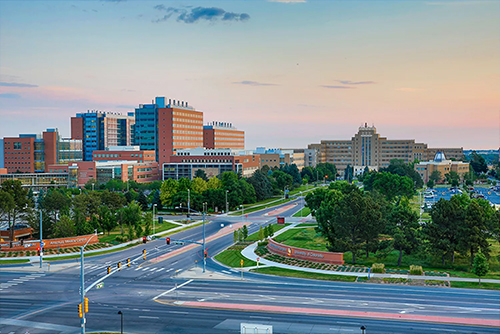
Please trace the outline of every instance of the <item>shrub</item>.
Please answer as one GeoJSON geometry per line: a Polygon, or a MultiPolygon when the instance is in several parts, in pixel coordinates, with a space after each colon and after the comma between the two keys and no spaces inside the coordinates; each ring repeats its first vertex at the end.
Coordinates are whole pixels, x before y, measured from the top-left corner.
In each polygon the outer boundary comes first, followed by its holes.
{"type": "Polygon", "coordinates": [[[422,266],[412,265],[410,265],[410,275],[423,275],[423,271],[422,266]]]}
{"type": "Polygon", "coordinates": [[[258,243],[258,247],[267,246],[268,244],[268,240],[264,240],[264,241],[258,243]]]}
{"type": "Polygon", "coordinates": [[[385,265],[382,263],[373,263],[371,268],[371,272],[374,273],[384,273],[384,271],[385,265]]]}

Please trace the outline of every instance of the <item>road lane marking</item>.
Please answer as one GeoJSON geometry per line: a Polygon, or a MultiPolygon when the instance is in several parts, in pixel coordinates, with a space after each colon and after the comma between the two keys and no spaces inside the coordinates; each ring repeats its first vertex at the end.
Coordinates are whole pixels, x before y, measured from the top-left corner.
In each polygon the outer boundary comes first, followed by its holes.
{"type": "Polygon", "coordinates": [[[167,294],[188,284],[194,280],[192,279],[189,280],[185,282],[180,285],[173,288],[164,292],[153,298],[153,300],[155,300],[162,296],[167,294]]]}
{"type": "Polygon", "coordinates": [[[161,268],[158,270],[156,271],[159,272],[163,270],[165,270],[165,268],[161,268]]]}
{"type": "Polygon", "coordinates": [[[139,316],[139,318],[154,319],[159,319],[159,317],[149,316],[139,316]]]}

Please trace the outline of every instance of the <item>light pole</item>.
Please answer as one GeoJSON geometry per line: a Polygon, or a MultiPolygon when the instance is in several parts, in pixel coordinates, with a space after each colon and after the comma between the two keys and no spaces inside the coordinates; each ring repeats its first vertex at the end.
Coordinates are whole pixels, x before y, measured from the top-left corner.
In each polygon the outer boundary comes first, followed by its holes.
{"type": "Polygon", "coordinates": [[[190,189],[188,189],[188,196],[187,206],[188,208],[187,217],[189,220],[190,208],[190,189]]]}
{"type": "MultiPolygon", "coordinates": [[[[40,268],[42,268],[43,256],[43,248],[42,231],[43,224],[42,223],[42,211],[39,202],[38,206],[40,215],[40,262],[40,268]]],[[[13,227],[14,226],[10,227],[13,228],[13,227]]]]}
{"type": "Polygon", "coordinates": [[[83,251],[86,246],[88,243],[92,238],[93,237],[90,237],[85,244],[85,245],[81,246],[81,303],[83,311],[82,313],[81,324],[81,334],[85,334],[85,312],[84,308],[85,302],[85,298],[84,277],[84,255],[83,251]]]}
{"type": "Polygon", "coordinates": [[[121,315],[121,334],[123,334],[123,313],[122,311],[118,311],[118,314],[121,315]]]}
{"type": "Polygon", "coordinates": [[[241,218],[242,216],[242,221],[243,223],[244,209],[243,205],[240,205],[240,207],[242,211],[241,218]]]}
{"type": "Polygon", "coordinates": [[[228,212],[228,199],[227,198],[229,190],[226,190],[226,215],[228,212]]]}
{"type": "Polygon", "coordinates": [[[300,216],[302,219],[302,210],[303,212],[302,204],[303,200],[302,196],[302,192],[300,192],[300,205],[301,203],[300,210],[300,216]]]}
{"type": "MultiPolygon", "coordinates": [[[[204,211],[203,214],[203,273],[205,273],[206,267],[206,259],[205,254],[206,250],[205,239],[205,217],[206,211],[204,211]]],[[[204,208],[207,204],[207,202],[203,203],[204,208]]]]}
{"type": "Polygon", "coordinates": [[[153,236],[155,233],[155,208],[157,205],[158,204],[153,204],[153,236]]]}
{"type": "Polygon", "coordinates": [[[92,191],[94,191],[94,183],[92,183],[92,191]]]}

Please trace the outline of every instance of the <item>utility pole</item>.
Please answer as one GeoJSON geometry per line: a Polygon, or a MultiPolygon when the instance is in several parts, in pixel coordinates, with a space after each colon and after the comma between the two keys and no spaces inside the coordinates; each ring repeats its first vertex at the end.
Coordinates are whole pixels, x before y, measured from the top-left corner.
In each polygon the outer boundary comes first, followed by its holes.
{"type": "Polygon", "coordinates": [[[39,203],[40,221],[40,268],[42,268],[43,256],[42,258],[43,251],[43,247],[42,232],[43,228],[42,223],[42,211],[39,203]]]}
{"type": "Polygon", "coordinates": [[[190,189],[188,189],[188,198],[187,206],[188,208],[187,217],[189,220],[190,210],[190,189]]]}
{"type": "Polygon", "coordinates": [[[226,190],[226,215],[228,212],[228,199],[227,198],[229,190],[226,190]]]}
{"type": "Polygon", "coordinates": [[[155,208],[157,205],[158,204],[153,204],[153,236],[155,233],[155,208]]]}

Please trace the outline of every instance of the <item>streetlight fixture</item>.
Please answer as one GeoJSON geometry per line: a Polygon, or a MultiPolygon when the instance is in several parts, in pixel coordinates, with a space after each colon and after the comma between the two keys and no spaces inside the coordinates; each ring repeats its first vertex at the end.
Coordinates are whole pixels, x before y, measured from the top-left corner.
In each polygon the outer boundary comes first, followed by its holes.
{"type": "Polygon", "coordinates": [[[189,217],[190,213],[190,189],[188,189],[188,194],[187,209],[188,207],[187,217],[189,220],[190,215],[189,217]]]}
{"type": "Polygon", "coordinates": [[[242,221],[243,223],[244,210],[244,206],[242,205],[240,205],[240,207],[242,211],[241,218],[242,216],[242,221]]]}
{"type": "Polygon", "coordinates": [[[121,334],[123,334],[123,313],[122,311],[118,311],[117,315],[118,314],[121,315],[121,334]]]}
{"type": "MultiPolygon", "coordinates": [[[[81,301],[82,309],[85,302],[85,297],[84,278],[84,255],[83,251],[86,246],[92,238],[91,236],[83,246],[81,246],[81,301]]],[[[82,313],[81,324],[81,334],[85,334],[85,312],[82,313]]]]}
{"type": "Polygon", "coordinates": [[[228,214],[228,198],[227,198],[229,190],[226,190],[226,214],[228,214]]]}
{"type": "Polygon", "coordinates": [[[158,204],[153,204],[153,236],[155,233],[155,208],[157,205],[158,204]]]}
{"type": "MultiPolygon", "coordinates": [[[[200,212],[193,209],[188,208],[188,210],[189,210],[199,214],[201,213],[203,216],[203,249],[202,253],[203,259],[203,272],[204,274],[206,269],[206,265],[205,252],[206,248],[205,229],[205,216],[206,216],[205,212],[200,212]]],[[[203,203],[204,208],[207,203],[203,203]]],[[[197,242],[193,242],[198,244],[200,244],[197,242]]],[[[180,207],[182,210],[182,206],[180,207]]],[[[180,204],[182,205],[182,203],[180,204]]],[[[189,215],[189,211],[188,212],[189,215]]]]}
{"type": "Polygon", "coordinates": [[[366,329],[367,328],[363,325],[359,328],[362,330],[362,334],[364,334],[366,329]]]}

